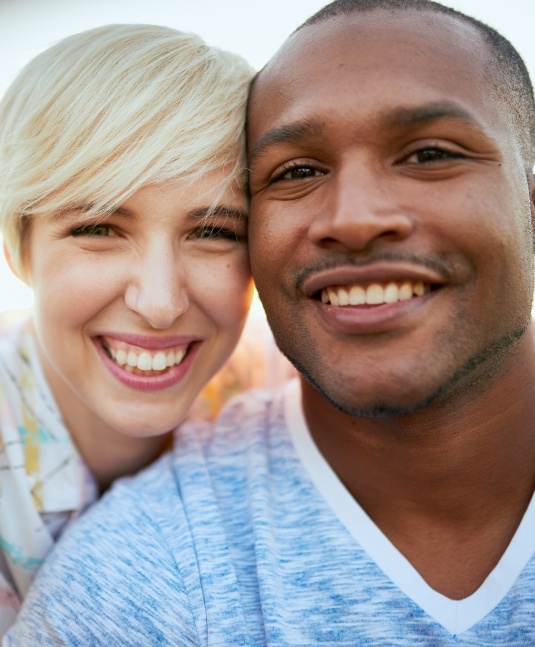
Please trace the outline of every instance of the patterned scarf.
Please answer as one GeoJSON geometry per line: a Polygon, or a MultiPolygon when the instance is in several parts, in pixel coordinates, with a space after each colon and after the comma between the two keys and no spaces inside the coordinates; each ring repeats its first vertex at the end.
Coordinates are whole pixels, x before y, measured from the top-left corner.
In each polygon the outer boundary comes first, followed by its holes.
{"type": "Polygon", "coordinates": [[[26,322],[0,339],[0,637],[13,621],[21,600],[25,595],[34,576],[64,526],[97,498],[97,489],[94,479],[82,461],[65,426],[42,371],[30,325],[26,322]]]}

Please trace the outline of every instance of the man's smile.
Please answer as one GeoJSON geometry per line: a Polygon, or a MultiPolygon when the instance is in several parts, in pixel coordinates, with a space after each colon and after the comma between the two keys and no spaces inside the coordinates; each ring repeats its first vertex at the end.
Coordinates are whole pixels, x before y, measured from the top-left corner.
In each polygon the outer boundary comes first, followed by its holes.
{"type": "Polygon", "coordinates": [[[427,294],[431,289],[431,284],[420,281],[393,281],[380,283],[376,282],[368,283],[360,283],[329,287],[321,289],[321,301],[325,304],[342,307],[347,306],[374,305],[393,303],[407,300],[427,294]]]}

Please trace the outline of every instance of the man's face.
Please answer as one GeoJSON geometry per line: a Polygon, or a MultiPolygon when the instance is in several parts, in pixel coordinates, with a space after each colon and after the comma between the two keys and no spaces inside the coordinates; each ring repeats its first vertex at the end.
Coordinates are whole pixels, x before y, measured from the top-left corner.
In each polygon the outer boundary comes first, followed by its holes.
{"type": "Polygon", "coordinates": [[[327,21],[297,32],[257,80],[251,98],[248,135],[251,175],[250,255],[255,281],[279,347],[329,400],[351,414],[373,415],[400,413],[416,410],[469,381],[486,376],[529,324],[533,287],[533,244],[531,182],[524,171],[519,143],[505,109],[485,82],[487,51],[476,31],[447,17],[421,13],[376,11],[327,21]]]}

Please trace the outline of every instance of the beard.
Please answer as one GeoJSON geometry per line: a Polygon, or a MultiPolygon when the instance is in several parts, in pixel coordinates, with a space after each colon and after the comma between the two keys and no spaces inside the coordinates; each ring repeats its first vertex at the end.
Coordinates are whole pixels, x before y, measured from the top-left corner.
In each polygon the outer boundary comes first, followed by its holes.
{"type": "Polygon", "coordinates": [[[305,362],[293,353],[293,349],[289,350],[284,343],[278,346],[281,351],[300,373],[329,403],[342,412],[351,416],[371,418],[384,418],[410,415],[430,407],[445,404],[457,396],[469,394],[474,395],[487,389],[493,377],[500,369],[518,342],[526,334],[532,319],[528,319],[524,324],[505,334],[472,355],[452,373],[445,378],[440,384],[421,397],[408,404],[402,405],[388,401],[379,394],[374,402],[364,406],[357,406],[338,393],[335,385],[318,375],[316,356],[311,353],[303,353],[305,362]]]}

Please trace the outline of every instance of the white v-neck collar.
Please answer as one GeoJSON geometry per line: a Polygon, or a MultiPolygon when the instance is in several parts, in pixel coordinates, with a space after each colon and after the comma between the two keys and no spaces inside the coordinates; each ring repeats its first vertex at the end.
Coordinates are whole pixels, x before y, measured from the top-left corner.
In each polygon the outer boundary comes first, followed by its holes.
{"type": "Polygon", "coordinates": [[[314,484],[339,520],[378,566],[402,592],[410,598],[431,617],[453,635],[460,634],[476,624],[497,606],[507,594],[535,551],[535,495],[531,501],[523,519],[507,549],[497,565],[476,592],[463,600],[452,600],[432,589],[409,562],[370,519],[345,488],[316,446],[309,431],[302,410],[300,381],[294,380],[286,386],[284,397],[285,414],[288,428],[297,453],[314,484]]]}

